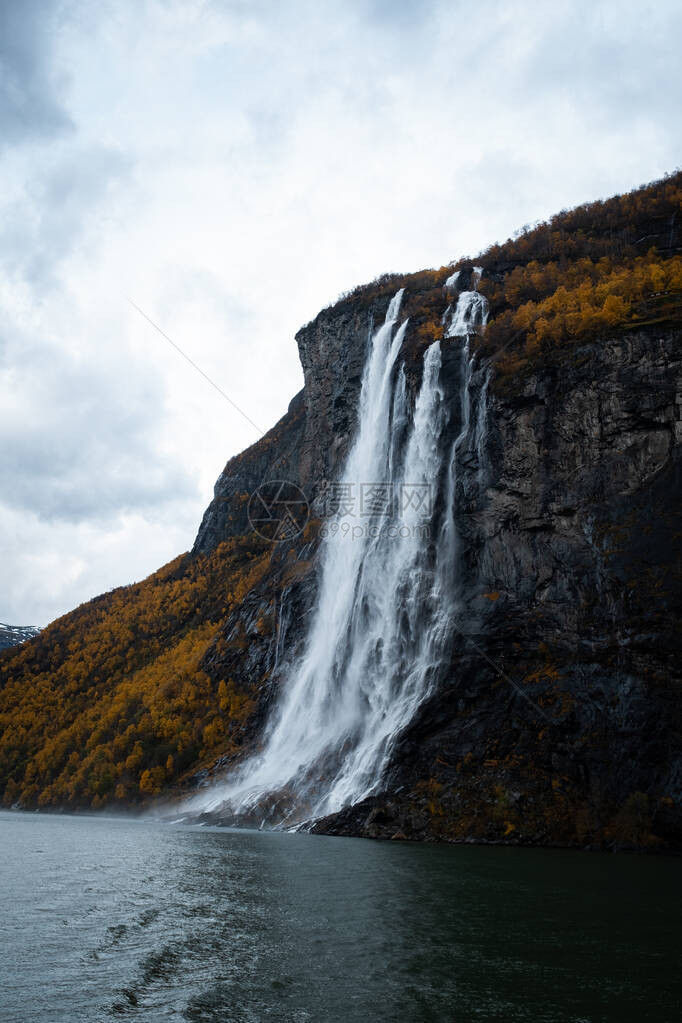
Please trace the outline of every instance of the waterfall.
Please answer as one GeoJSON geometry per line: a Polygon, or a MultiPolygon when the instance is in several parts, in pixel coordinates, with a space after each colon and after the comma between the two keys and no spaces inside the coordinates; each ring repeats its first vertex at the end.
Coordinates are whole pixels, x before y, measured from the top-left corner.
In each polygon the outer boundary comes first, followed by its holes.
{"type": "MultiPolygon", "coordinates": [[[[438,679],[452,631],[458,584],[455,510],[458,451],[473,441],[479,447],[484,421],[471,413],[470,388],[472,374],[468,330],[461,332],[460,410],[451,410],[441,385],[442,353],[439,341],[425,351],[421,383],[411,413],[407,378],[397,359],[408,324],[398,324],[403,288],[390,303],[384,324],[375,332],[362,379],[357,432],[340,481],[340,490],[356,497],[327,522],[322,548],[319,592],[301,659],[283,680],[279,704],[271,718],[262,753],[244,764],[235,776],[202,796],[202,809],[227,806],[238,815],[269,804],[275,825],[334,812],[371,794],[380,783],[395,742],[438,679]],[[363,515],[363,488],[369,489],[366,511],[363,515]]],[[[467,291],[459,296],[452,324],[464,322],[460,304],[469,302],[467,291]]]]}
{"type": "MultiPolygon", "coordinates": [[[[488,303],[485,297],[479,294],[478,288],[483,272],[483,268],[479,266],[474,266],[471,272],[471,280],[472,290],[463,291],[459,293],[456,306],[448,305],[441,322],[446,327],[446,338],[465,337],[477,333],[486,325],[489,310],[488,303]]],[[[445,281],[445,289],[450,292],[457,289],[458,282],[462,271],[456,271],[445,281]]]]}

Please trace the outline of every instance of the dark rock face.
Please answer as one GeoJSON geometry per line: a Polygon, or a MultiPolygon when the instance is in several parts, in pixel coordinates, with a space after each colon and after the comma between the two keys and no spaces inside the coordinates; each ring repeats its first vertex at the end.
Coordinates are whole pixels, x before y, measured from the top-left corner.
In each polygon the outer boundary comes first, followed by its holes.
{"type": "Polygon", "coordinates": [[[326,482],[335,479],[340,470],[357,422],[358,399],[365,359],[374,323],[383,321],[389,300],[379,300],[369,305],[347,302],[338,307],[324,310],[296,335],[305,383],[304,389],[293,399],[285,416],[257,443],[228,462],[215,487],[215,495],[204,516],[193,549],[194,553],[207,553],[228,537],[244,534],[250,527],[247,518],[248,498],[262,482],[278,479],[290,481],[301,488],[314,508],[315,497],[326,482]]]}
{"type": "Polygon", "coordinates": [[[40,630],[35,627],[29,626],[12,626],[0,623],[0,650],[14,646],[24,642],[38,635],[40,630]]]}
{"type": "MultiPolygon", "coordinates": [[[[385,795],[315,825],[317,831],[497,841],[656,847],[660,841],[682,845],[682,772],[679,617],[682,567],[679,556],[682,471],[680,456],[682,381],[679,336],[636,334],[578,349],[563,365],[536,373],[512,394],[495,394],[490,410],[488,485],[459,523],[464,552],[461,630],[441,686],[396,746],[385,795]]],[[[464,467],[463,492],[476,491],[464,467]]]]}
{"type": "MultiPolygon", "coordinates": [[[[440,683],[396,744],[382,794],[313,825],[316,832],[387,837],[651,848],[682,847],[682,780],[679,618],[681,584],[680,545],[682,362],[679,333],[649,329],[573,348],[513,385],[498,386],[492,373],[485,465],[462,463],[458,479],[461,602],[450,663],[444,666],[440,683]]],[[[201,527],[194,550],[203,551],[246,529],[245,496],[265,478],[288,478],[303,488],[314,507],[320,481],[337,477],[355,427],[359,387],[372,324],[384,317],[385,301],[370,309],[349,301],[323,313],[297,336],[306,385],[284,418],[263,441],[227,464],[201,527]]],[[[317,579],[315,530],[278,545],[270,571],[226,624],[202,665],[215,679],[230,677],[253,696],[255,709],[243,739],[247,750],[257,747],[280,682],[302,646],[317,579]]],[[[443,383],[456,402],[455,341],[443,341],[443,383]]],[[[487,367],[478,366],[472,389],[481,390],[487,367]]]]}
{"type": "Polygon", "coordinates": [[[249,497],[261,483],[275,478],[297,482],[300,478],[300,452],[304,437],[305,421],[303,392],[299,392],[290,403],[287,413],[263,438],[228,462],[214,488],[214,498],[204,514],[193,548],[193,553],[208,553],[216,548],[223,540],[246,533],[250,528],[247,511],[249,497]]]}
{"type": "Polygon", "coordinates": [[[356,426],[358,402],[363,370],[374,325],[383,322],[388,302],[374,302],[369,309],[350,302],[321,312],[313,322],[299,331],[296,337],[305,380],[304,393],[306,412],[306,431],[301,453],[301,480],[304,485],[318,485],[319,481],[336,479],[341,468],[356,426]]]}

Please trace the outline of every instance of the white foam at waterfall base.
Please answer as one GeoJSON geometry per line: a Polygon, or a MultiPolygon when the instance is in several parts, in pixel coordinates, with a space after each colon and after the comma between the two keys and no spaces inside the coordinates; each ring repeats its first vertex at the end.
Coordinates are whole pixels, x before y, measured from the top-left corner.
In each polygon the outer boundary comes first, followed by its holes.
{"type": "Polygon", "coordinates": [[[436,679],[451,628],[457,584],[455,514],[456,453],[471,431],[469,388],[472,367],[466,340],[462,347],[461,430],[454,443],[444,441],[449,412],[440,383],[441,349],[439,341],[426,349],[422,381],[410,423],[405,376],[395,365],[408,323],[397,325],[403,289],[392,298],[383,326],[375,333],[363,377],[357,433],[340,482],[358,491],[361,483],[390,483],[393,494],[410,493],[428,496],[427,508],[416,499],[402,509],[398,530],[388,533],[385,521],[367,519],[359,536],[357,508],[336,517],[321,550],[322,566],[319,592],[301,660],[282,681],[281,698],[269,724],[262,754],[246,762],[234,776],[193,801],[193,808],[227,807],[242,814],[260,803],[268,793],[286,792],[291,822],[304,816],[318,817],[358,801],[372,792],[380,782],[395,740],[412,718],[436,679]],[[444,492],[439,520],[434,512],[438,488],[444,492]]]}

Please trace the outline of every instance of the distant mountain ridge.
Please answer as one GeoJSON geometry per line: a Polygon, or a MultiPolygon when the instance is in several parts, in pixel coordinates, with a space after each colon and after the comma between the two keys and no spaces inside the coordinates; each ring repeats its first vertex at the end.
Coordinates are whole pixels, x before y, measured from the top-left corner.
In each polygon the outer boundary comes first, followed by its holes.
{"type": "Polygon", "coordinates": [[[17,645],[35,637],[40,632],[39,628],[31,626],[14,626],[3,623],[0,623],[0,649],[5,649],[17,645]]]}

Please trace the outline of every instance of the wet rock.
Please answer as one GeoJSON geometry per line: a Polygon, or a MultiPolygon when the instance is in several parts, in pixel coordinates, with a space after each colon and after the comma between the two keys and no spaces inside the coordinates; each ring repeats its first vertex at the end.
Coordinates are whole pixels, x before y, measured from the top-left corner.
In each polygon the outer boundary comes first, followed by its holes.
{"type": "MultiPolygon", "coordinates": [[[[644,792],[652,805],[650,834],[672,848],[682,844],[682,773],[678,620],[681,594],[682,462],[680,455],[682,380],[679,334],[652,328],[570,349],[517,384],[492,382],[484,465],[465,451],[458,473],[460,606],[450,658],[430,696],[404,734],[396,739],[382,799],[363,802],[311,826],[314,832],[392,837],[613,846],[615,819],[626,822],[633,793],[644,792]]],[[[354,429],[361,373],[372,322],[384,316],[385,301],[372,309],[343,305],[324,312],[297,336],[307,386],[273,433],[271,444],[250,462],[249,451],[227,465],[197,539],[197,549],[205,549],[243,528],[242,494],[275,469],[304,488],[315,508],[318,481],[336,477],[354,429]]],[[[216,680],[229,677],[253,695],[255,710],[240,740],[244,748],[256,748],[283,676],[301,648],[317,583],[317,544],[299,536],[273,554],[272,571],[228,622],[203,666],[216,680]],[[298,576],[291,568],[299,561],[307,566],[298,576]]],[[[459,358],[456,342],[444,342],[443,381],[447,397],[456,406],[459,358]]],[[[475,394],[483,387],[486,367],[479,367],[472,381],[475,394]]]]}

